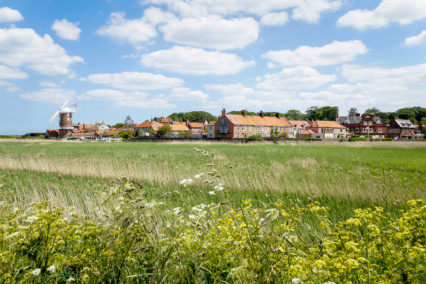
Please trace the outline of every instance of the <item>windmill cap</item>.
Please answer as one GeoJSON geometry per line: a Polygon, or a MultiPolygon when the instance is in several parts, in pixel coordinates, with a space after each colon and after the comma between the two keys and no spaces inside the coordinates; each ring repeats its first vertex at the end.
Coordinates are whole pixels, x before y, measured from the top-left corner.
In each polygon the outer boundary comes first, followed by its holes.
{"type": "Polygon", "coordinates": [[[66,108],[61,109],[59,113],[70,113],[74,112],[74,110],[68,107],[64,107],[66,108]]]}

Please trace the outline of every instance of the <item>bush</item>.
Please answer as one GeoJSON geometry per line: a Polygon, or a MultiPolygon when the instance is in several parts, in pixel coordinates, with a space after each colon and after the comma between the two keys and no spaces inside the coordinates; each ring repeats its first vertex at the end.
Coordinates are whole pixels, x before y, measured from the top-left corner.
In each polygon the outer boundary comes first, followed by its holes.
{"type": "Polygon", "coordinates": [[[179,135],[180,138],[190,138],[191,136],[191,131],[187,131],[185,132],[180,132],[179,135]]]}
{"type": "Polygon", "coordinates": [[[264,141],[264,138],[262,136],[258,135],[253,135],[248,137],[244,140],[247,142],[252,141],[264,141]]]}
{"type": "Polygon", "coordinates": [[[389,138],[384,138],[384,141],[392,141],[394,139],[387,137],[389,138]]]}
{"type": "Polygon", "coordinates": [[[171,135],[172,133],[172,129],[170,125],[168,124],[166,124],[162,126],[157,130],[156,136],[159,137],[166,137],[171,135]]]}
{"type": "Polygon", "coordinates": [[[339,142],[346,142],[349,140],[343,137],[340,137],[339,140],[339,142]]]}
{"type": "Polygon", "coordinates": [[[312,141],[313,140],[312,137],[306,137],[302,140],[307,141],[312,141]]]}
{"type": "Polygon", "coordinates": [[[421,200],[407,201],[408,210],[401,210],[399,218],[386,213],[379,207],[355,210],[352,218],[334,224],[327,216],[327,209],[315,201],[308,205],[291,206],[280,200],[265,207],[256,208],[249,199],[239,204],[212,203],[208,205],[202,204],[187,208],[178,207],[171,210],[164,210],[162,202],[147,199],[148,192],[140,186],[122,178],[102,193],[104,207],[98,211],[98,216],[86,217],[71,213],[64,214],[64,209],[56,207],[45,201],[25,206],[21,210],[10,206],[0,206],[0,283],[63,283],[67,282],[86,283],[241,283],[420,283],[426,283],[424,251],[426,235],[425,225],[426,215],[426,203],[421,200]]]}

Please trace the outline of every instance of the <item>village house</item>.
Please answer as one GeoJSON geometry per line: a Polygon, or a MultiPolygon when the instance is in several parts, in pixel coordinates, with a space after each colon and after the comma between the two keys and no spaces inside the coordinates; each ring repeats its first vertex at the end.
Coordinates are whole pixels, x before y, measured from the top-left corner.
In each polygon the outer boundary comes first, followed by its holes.
{"type": "Polygon", "coordinates": [[[210,121],[207,126],[207,137],[208,139],[212,139],[215,138],[215,127],[216,121],[210,121]]]}
{"type": "Polygon", "coordinates": [[[346,132],[346,127],[341,125],[338,123],[334,121],[311,121],[310,125],[306,128],[309,130],[313,131],[314,133],[310,134],[313,139],[319,139],[323,140],[326,139],[333,139],[346,138],[347,133],[346,132]]]}
{"type": "Polygon", "coordinates": [[[406,119],[399,119],[393,118],[388,128],[388,137],[396,139],[401,138],[407,139],[411,139],[415,137],[416,135],[415,130],[417,129],[414,125],[410,120],[406,119]]]}
{"type": "Polygon", "coordinates": [[[292,121],[288,121],[293,125],[293,137],[300,138],[301,138],[311,137],[311,134],[315,133],[311,130],[307,129],[310,125],[310,121],[306,120],[290,120],[292,121]]]}
{"type": "Polygon", "coordinates": [[[224,108],[215,125],[215,137],[241,138],[243,139],[255,135],[259,135],[263,137],[282,136],[293,137],[293,126],[285,117],[281,117],[280,113],[276,113],[274,117],[266,117],[262,110],[258,116],[253,116],[247,115],[246,109],[241,111],[241,115],[227,114],[224,108]]]}
{"type": "Polygon", "coordinates": [[[169,118],[160,117],[158,118],[156,117],[150,121],[146,121],[142,123],[135,126],[135,132],[142,131],[141,136],[149,136],[149,132],[153,133],[154,135],[158,130],[159,128],[167,124],[170,125],[172,132],[171,137],[175,138],[180,137],[180,133],[182,133],[190,131],[190,130],[186,125],[187,123],[178,122],[174,122],[173,119],[169,118]]]}
{"type": "Polygon", "coordinates": [[[383,122],[381,118],[376,116],[373,114],[366,114],[362,116],[358,113],[354,116],[339,116],[336,121],[347,128],[346,131],[353,134],[358,135],[362,135],[367,137],[374,138],[383,139],[387,137],[387,129],[388,125],[383,122]]]}

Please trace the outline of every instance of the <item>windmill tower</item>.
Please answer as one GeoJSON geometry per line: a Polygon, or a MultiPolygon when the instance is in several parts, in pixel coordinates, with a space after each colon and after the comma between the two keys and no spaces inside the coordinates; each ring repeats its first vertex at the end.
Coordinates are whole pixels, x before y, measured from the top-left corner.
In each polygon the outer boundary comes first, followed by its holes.
{"type": "Polygon", "coordinates": [[[51,117],[50,122],[52,122],[58,115],[59,113],[59,129],[58,127],[59,135],[59,139],[67,138],[70,134],[74,128],[73,129],[72,118],[72,113],[74,113],[77,106],[76,102],[72,104],[71,107],[66,107],[69,101],[67,100],[59,109],[59,110],[55,112],[53,116],[51,117]]]}

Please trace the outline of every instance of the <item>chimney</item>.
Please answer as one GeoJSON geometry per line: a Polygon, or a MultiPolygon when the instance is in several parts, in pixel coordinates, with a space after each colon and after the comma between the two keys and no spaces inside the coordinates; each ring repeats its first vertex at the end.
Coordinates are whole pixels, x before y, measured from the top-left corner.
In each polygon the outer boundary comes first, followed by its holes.
{"type": "Polygon", "coordinates": [[[210,118],[209,116],[207,120],[208,122],[209,124],[210,122],[210,118]]]}
{"type": "Polygon", "coordinates": [[[247,112],[246,110],[242,110],[241,113],[244,117],[246,116],[247,112]]]}
{"type": "Polygon", "coordinates": [[[182,116],[180,119],[181,124],[183,121],[182,116]]]}
{"type": "Polygon", "coordinates": [[[356,113],[356,117],[359,117],[360,115],[360,113],[356,113]]]}
{"type": "Polygon", "coordinates": [[[261,110],[259,114],[260,117],[264,118],[264,114],[262,110],[261,110]]]}
{"type": "Polygon", "coordinates": [[[189,119],[187,117],[186,122],[186,126],[189,127],[189,119]]]}
{"type": "Polygon", "coordinates": [[[226,115],[226,111],[224,107],[222,110],[222,116],[221,114],[222,117],[226,115]]]}
{"type": "Polygon", "coordinates": [[[275,115],[276,118],[280,118],[280,112],[276,112],[275,115]]]}

